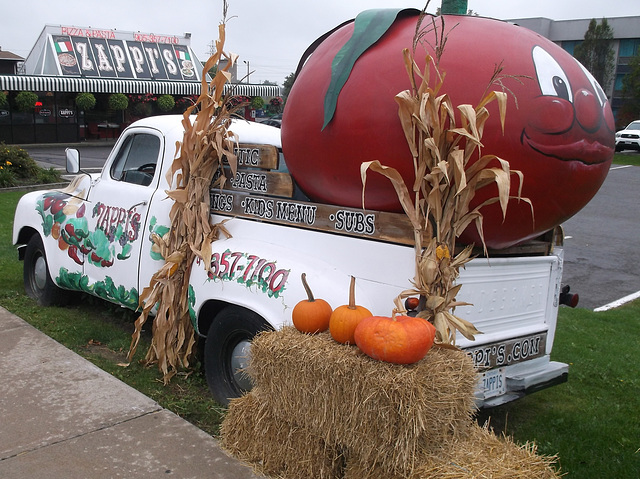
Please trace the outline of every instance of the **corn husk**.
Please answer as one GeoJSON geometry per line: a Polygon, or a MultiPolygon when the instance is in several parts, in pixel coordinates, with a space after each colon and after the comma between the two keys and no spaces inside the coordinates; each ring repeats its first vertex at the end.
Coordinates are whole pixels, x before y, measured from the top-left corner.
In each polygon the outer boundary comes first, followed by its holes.
{"type": "MultiPolygon", "coordinates": [[[[454,256],[457,238],[470,224],[475,226],[484,245],[481,208],[490,204],[499,203],[504,218],[510,198],[531,203],[521,196],[523,176],[520,171],[510,169],[509,162],[494,155],[481,153],[483,131],[489,115],[487,105],[496,101],[503,131],[506,116],[507,94],[503,91],[489,91],[476,107],[466,104],[455,107],[448,95],[439,93],[444,81],[444,75],[439,72],[436,60],[426,53],[425,69],[420,70],[415,60],[416,49],[424,39],[426,32],[418,26],[414,40],[414,50],[403,50],[405,65],[412,88],[396,95],[399,118],[413,159],[415,178],[414,185],[406,185],[398,171],[375,160],[361,164],[364,207],[367,173],[371,171],[381,174],[391,181],[405,213],[413,225],[415,238],[416,266],[412,288],[405,290],[396,298],[394,313],[405,311],[402,299],[416,295],[422,296],[419,316],[431,321],[436,328],[436,341],[454,345],[457,331],[471,341],[480,332],[469,322],[453,314],[456,307],[468,304],[455,300],[461,286],[455,283],[461,269],[471,258],[472,244],[454,256]],[[497,195],[472,208],[471,203],[477,191],[491,185],[497,186],[497,195]],[[511,178],[514,174],[519,180],[518,195],[510,196],[511,178]]],[[[446,37],[442,32],[439,39],[435,22],[437,56],[442,54],[446,37]]],[[[499,68],[489,84],[501,82],[499,68]]]]}
{"type": "MultiPolygon", "coordinates": [[[[234,111],[223,92],[225,84],[232,78],[229,71],[237,60],[236,55],[229,55],[224,52],[225,26],[224,20],[218,27],[219,38],[216,42],[214,54],[207,61],[203,69],[201,93],[195,104],[185,111],[182,122],[185,131],[182,142],[175,145],[176,155],[166,177],[172,189],[165,192],[174,202],[170,212],[171,229],[162,237],[152,234],[153,250],[162,254],[166,262],[152,277],[148,286],[144,288],[139,298],[141,313],[136,322],[128,357],[130,362],[136,351],[142,329],[153,309],[157,307],[153,324],[152,342],[144,360],[148,364],[156,364],[162,373],[165,384],[182,368],[188,368],[195,343],[195,334],[189,314],[188,291],[191,266],[198,257],[206,269],[211,263],[211,243],[221,235],[229,236],[223,224],[211,224],[209,188],[223,185],[226,179],[222,171],[222,159],[226,158],[234,174],[236,169],[236,158],[232,150],[237,139],[228,128],[234,111]],[[206,73],[217,65],[217,71],[212,80],[207,84],[206,73]],[[222,69],[219,62],[223,58],[228,61],[222,69]]],[[[226,2],[224,2],[224,14],[226,19],[226,2]]]]}

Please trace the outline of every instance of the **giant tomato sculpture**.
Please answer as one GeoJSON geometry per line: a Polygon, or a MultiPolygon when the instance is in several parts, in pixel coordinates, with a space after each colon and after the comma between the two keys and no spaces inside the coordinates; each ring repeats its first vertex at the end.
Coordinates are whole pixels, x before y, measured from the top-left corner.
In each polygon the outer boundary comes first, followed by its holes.
{"type": "MultiPolygon", "coordinates": [[[[550,41],[531,31],[506,22],[478,17],[445,15],[444,21],[445,44],[439,67],[445,78],[440,93],[448,93],[454,105],[469,104],[475,106],[489,89],[506,90],[509,96],[504,135],[501,130],[497,106],[490,106],[491,117],[485,126],[482,153],[496,155],[510,162],[511,167],[524,173],[522,196],[531,199],[534,216],[528,203],[510,200],[505,221],[497,204],[483,207],[485,241],[490,248],[504,248],[537,236],[572,217],[593,197],[606,177],[614,151],[614,121],[606,95],[591,75],[572,56],[550,41]],[[488,85],[498,65],[503,67],[500,82],[488,85]]],[[[401,50],[411,48],[419,16],[406,12],[400,14],[383,36],[357,59],[337,99],[333,117],[324,128],[324,101],[331,79],[333,59],[355,30],[353,22],[340,27],[320,44],[301,69],[288,98],[282,125],[283,151],[291,173],[305,193],[314,200],[352,207],[362,207],[361,162],[377,160],[400,171],[409,187],[413,181],[413,162],[398,117],[394,95],[410,88],[401,50]]],[[[402,211],[395,193],[387,178],[369,172],[364,207],[392,211],[402,211]]],[[[427,52],[435,57],[432,46],[443,25],[437,20],[437,33],[428,33],[415,55],[421,69],[427,52]]],[[[461,236],[463,242],[480,242],[473,224],[461,236]]],[[[476,205],[496,194],[496,190],[479,191],[474,201],[476,205]]],[[[512,181],[512,195],[517,194],[518,181],[512,181]]],[[[432,24],[429,18],[423,24],[432,24]]]]}

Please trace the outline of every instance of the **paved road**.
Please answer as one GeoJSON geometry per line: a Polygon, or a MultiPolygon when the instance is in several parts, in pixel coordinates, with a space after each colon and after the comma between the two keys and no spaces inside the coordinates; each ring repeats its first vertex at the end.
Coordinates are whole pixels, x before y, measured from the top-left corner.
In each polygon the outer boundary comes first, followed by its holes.
{"type": "Polygon", "coordinates": [[[81,163],[81,167],[88,171],[95,171],[101,168],[108,156],[114,144],[114,140],[100,140],[98,141],[85,142],[71,145],[28,145],[23,147],[30,155],[35,160],[43,167],[65,170],[65,150],[67,146],[78,149],[80,153],[81,163]]]}
{"type": "Polygon", "coordinates": [[[635,292],[640,291],[640,262],[637,257],[640,244],[640,167],[624,167],[613,165],[601,189],[587,206],[563,225],[565,233],[565,259],[564,282],[580,295],[580,307],[591,309],[602,306],[635,292]]]}
{"type": "MultiPolygon", "coordinates": [[[[622,167],[614,165],[599,192],[585,208],[563,225],[565,232],[565,266],[563,283],[571,285],[571,291],[580,294],[580,307],[592,309],[602,306],[640,290],[640,262],[637,258],[637,251],[640,246],[640,167],[622,167]]],[[[102,141],[71,145],[80,151],[82,168],[101,168],[113,145],[113,141],[102,141]]],[[[47,146],[25,147],[32,157],[42,165],[64,169],[65,161],[64,146],[49,145],[47,146]]]]}

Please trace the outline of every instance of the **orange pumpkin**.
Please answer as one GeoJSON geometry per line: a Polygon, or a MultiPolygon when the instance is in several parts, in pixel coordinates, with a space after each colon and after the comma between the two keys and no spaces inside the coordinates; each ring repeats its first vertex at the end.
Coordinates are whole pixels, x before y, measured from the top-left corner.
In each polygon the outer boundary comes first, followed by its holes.
{"type": "Polygon", "coordinates": [[[433,345],[436,329],[431,323],[421,318],[405,316],[386,317],[372,316],[361,321],[355,331],[355,342],[362,351],[371,358],[396,364],[412,364],[422,359],[433,345]]]}
{"type": "Polygon", "coordinates": [[[307,295],[309,299],[298,302],[292,312],[292,320],[294,325],[300,332],[312,334],[328,330],[329,322],[332,312],[332,308],[325,300],[314,298],[313,294],[306,280],[306,274],[302,272],[301,279],[307,295]]]}
{"type": "Polygon", "coordinates": [[[335,309],[331,315],[329,325],[330,335],[338,342],[344,344],[355,344],[354,333],[357,326],[362,319],[373,315],[366,307],[356,305],[355,300],[355,279],[352,275],[351,280],[349,294],[349,301],[348,305],[342,305],[335,309]]]}

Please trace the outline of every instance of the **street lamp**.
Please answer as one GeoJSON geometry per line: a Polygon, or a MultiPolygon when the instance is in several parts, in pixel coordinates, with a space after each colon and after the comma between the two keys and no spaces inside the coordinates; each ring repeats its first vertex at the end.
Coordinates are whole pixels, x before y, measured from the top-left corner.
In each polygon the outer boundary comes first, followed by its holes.
{"type": "Polygon", "coordinates": [[[247,72],[246,79],[246,83],[249,83],[250,69],[250,62],[248,61],[243,61],[247,66],[247,72]]]}

